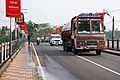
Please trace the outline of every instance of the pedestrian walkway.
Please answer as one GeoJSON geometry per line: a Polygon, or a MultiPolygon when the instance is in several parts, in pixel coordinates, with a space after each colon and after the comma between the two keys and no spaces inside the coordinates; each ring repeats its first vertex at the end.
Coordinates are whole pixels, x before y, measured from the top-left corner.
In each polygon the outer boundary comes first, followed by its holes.
{"type": "Polygon", "coordinates": [[[31,66],[32,61],[31,63],[31,58],[33,57],[30,57],[30,52],[28,51],[29,49],[27,43],[25,43],[20,51],[9,65],[3,73],[0,78],[0,80],[35,80],[34,75],[34,68],[32,64],[31,66]]]}

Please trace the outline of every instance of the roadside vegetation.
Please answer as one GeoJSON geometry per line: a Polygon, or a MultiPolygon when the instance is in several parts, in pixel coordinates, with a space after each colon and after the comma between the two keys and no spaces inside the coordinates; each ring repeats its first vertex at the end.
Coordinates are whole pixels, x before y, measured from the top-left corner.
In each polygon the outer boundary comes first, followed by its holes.
{"type": "MultiPolygon", "coordinates": [[[[50,34],[52,31],[54,33],[57,26],[54,27],[52,26],[48,23],[41,23],[37,24],[31,21],[30,20],[27,24],[27,27],[29,34],[32,38],[33,39],[37,37],[43,37],[50,34]]],[[[10,29],[6,26],[0,26],[0,43],[7,42],[10,40],[10,29]]],[[[110,30],[106,32],[106,39],[107,37],[106,41],[108,39],[112,39],[112,31],[110,30]]],[[[120,39],[120,30],[116,29],[115,32],[115,39],[120,39]]],[[[12,35],[12,40],[16,39],[15,38],[15,34],[14,36],[15,33],[15,30],[13,30],[12,35]]],[[[61,30],[63,26],[59,26],[60,28],[61,30]]]]}

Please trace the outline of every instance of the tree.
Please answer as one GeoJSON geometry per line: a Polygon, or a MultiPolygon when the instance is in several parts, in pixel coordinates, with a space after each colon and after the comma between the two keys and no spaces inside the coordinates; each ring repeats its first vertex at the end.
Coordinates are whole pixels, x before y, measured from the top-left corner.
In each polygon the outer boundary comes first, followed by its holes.
{"type": "Polygon", "coordinates": [[[31,21],[30,20],[27,24],[27,28],[30,35],[34,38],[38,37],[37,36],[41,37],[46,35],[51,32],[55,32],[54,31],[53,27],[52,29],[49,23],[45,23],[37,24],[31,21]]]}
{"type": "Polygon", "coordinates": [[[2,28],[0,32],[1,32],[0,37],[0,43],[7,42],[9,41],[9,33],[10,29],[8,28],[6,27],[8,26],[2,26],[2,28]]]}

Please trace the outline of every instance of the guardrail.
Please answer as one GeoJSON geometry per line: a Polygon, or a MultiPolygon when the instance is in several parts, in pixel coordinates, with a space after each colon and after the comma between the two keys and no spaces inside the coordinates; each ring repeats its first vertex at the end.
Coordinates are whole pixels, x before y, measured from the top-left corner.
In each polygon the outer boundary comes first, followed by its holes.
{"type": "Polygon", "coordinates": [[[107,48],[116,50],[120,50],[120,40],[119,39],[115,40],[112,40],[108,39],[107,42],[107,48]]]}
{"type": "Polygon", "coordinates": [[[17,40],[12,41],[12,53],[10,53],[10,44],[11,43],[7,42],[0,44],[0,69],[2,67],[7,60],[11,58],[11,57],[20,46],[22,42],[23,44],[23,41],[21,41],[17,39],[17,40]]]}

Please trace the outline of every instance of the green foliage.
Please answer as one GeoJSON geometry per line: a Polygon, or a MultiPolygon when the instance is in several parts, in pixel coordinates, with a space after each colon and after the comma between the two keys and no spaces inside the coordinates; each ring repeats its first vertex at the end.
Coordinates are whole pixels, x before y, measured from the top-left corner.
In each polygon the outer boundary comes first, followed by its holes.
{"type": "MultiPolygon", "coordinates": [[[[115,35],[114,39],[120,39],[120,31],[119,30],[115,30],[115,33],[114,31],[115,35]]],[[[106,38],[108,39],[112,39],[112,31],[107,31],[106,34],[106,38]]]]}
{"type": "Polygon", "coordinates": [[[27,28],[30,35],[34,38],[38,37],[37,36],[41,37],[46,35],[51,32],[55,32],[54,31],[53,27],[52,29],[49,23],[46,23],[36,24],[33,22],[29,21],[27,24],[27,28]]]}
{"type": "Polygon", "coordinates": [[[6,27],[8,26],[2,26],[2,28],[0,30],[0,43],[7,42],[9,41],[9,28],[6,27]]]}
{"type": "Polygon", "coordinates": [[[3,35],[5,36],[0,36],[0,43],[6,42],[10,42],[8,41],[10,40],[8,35],[3,35]]]}

